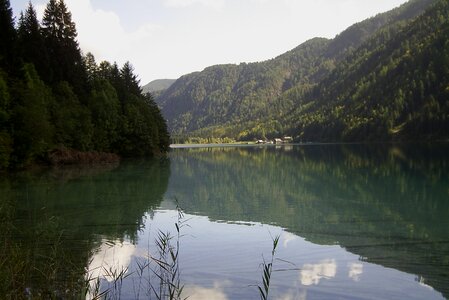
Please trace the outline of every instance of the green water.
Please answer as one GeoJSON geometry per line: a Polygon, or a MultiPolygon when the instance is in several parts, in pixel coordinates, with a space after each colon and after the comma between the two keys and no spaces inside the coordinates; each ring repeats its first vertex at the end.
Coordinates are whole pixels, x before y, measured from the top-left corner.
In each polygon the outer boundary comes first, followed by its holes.
{"type": "MultiPolygon", "coordinates": [[[[115,252],[114,260],[129,268],[128,275],[120,292],[122,299],[138,298],[135,289],[136,276],[133,272],[136,260],[152,247],[156,230],[174,231],[176,198],[186,214],[189,224],[181,241],[180,258],[181,278],[191,299],[258,299],[255,285],[260,284],[260,263],[271,251],[271,235],[281,235],[279,257],[290,262],[289,271],[274,273],[272,285],[272,299],[443,299],[449,296],[449,148],[445,145],[289,145],[282,147],[218,147],[175,149],[164,159],[123,163],[119,166],[84,168],[22,173],[0,180],[5,248],[14,246],[15,251],[3,251],[2,261],[24,261],[34,266],[22,276],[28,293],[35,293],[44,287],[67,296],[92,268],[92,261],[106,261],[109,251],[115,252]]],[[[278,268],[286,268],[280,260],[278,268]]],[[[107,279],[101,282],[107,287],[107,279]]]]}

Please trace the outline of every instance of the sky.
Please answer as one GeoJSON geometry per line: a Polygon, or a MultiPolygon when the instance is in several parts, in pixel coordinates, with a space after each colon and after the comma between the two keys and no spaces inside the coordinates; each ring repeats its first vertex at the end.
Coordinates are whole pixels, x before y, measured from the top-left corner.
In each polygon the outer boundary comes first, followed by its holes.
{"type": "MultiPolygon", "coordinates": [[[[407,1],[403,0],[127,0],[65,0],[76,26],[78,33],[78,41],[83,53],[92,52],[98,63],[105,60],[123,65],[127,60],[132,64],[143,85],[153,80],[166,78],[175,79],[185,74],[202,70],[209,66],[219,64],[263,61],[277,56],[314,37],[332,38],[346,28],[355,23],[398,6],[407,1]]],[[[29,0],[10,0],[17,21],[19,12],[25,10],[29,0]]],[[[31,0],[41,19],[48,0],[31,0]]]]}

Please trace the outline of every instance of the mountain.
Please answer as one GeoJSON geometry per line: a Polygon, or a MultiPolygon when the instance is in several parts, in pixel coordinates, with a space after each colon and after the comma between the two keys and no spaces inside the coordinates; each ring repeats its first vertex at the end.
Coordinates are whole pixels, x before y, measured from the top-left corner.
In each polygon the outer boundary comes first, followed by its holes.
{"type": "Polygon", "coordinates": [[[158,79],[150,82],[141,88],[144,94],[148,93],[159,92],[165,90],[171,86],[176,80],[177,79],[158,79]]]}
{"type": "MultiPolygon", "coordinates": [[[[428,69],[424,65],[415,72],[411,71],[415,65],[423,61],[407,60],[409,73],[388,72],[392,66],[389,59],[399,60],[398,55],[412,52],[422,58],[445,54],[442,41],[447,38],[444,6],[448,1],[424,0],[412,0],[395,9],[353,25],[333,39],[315,38],[282,55],[264,62],[235,65],[216,65],[180,78],[156,99],[173,135],[185,135],[205,137],[229,137],[242,140],[290,134],[298,139],[317,140],[332,140],[387,139],[402,131],[403,122],[389,120],[382,130],[377,130],[377,124],[388,100],[374,104],[374,93],[369,99],[364,97],[371,91],[386,91],[385,87],[395,89],[392,85],[380,85],[394,82],[395,76],[402,76],[401,82],[406,83],[415,76],[425,77],[428,69]],[[356,107],[376,108],[376,115],[372,117],[365,131],[375,129],[376,134],[364,135],[354,130],[367,122],[358,120],[356,107]],[[354,94],[367,79],[377,75],[388,73],[385,81],[379,81],[363,94],[354,94]],[[355,97],[352,106],[333,101],[338,97],[349,97],[355,97]],[[418,38],[430,35],[434,42],[440,41],[440,46],[429,41],[421,46],[418,38]],[[426,12],[441,17],[432,22],[421,15],[426,12]],[[345,120],[346,113],[350,113],[352,120],[345,120]],[[437,48],[429,52],[430,47],[437,48]]],[[[423,89],[424,97],[431,88],[442,90],[429,80],[429,87],[423,89]]],[[[408,95],[404,95],[397,105],[408,103],[408,95]]],[[[411,122],[409,132],[419,124],[411,122]]],[[[414,114],[409,117],[414,120],[422,114],[414,114]]],[[[434,136],[439,136],[445,131],[441,130],[434,136]]]]}
{"type": "Polygon", "coordinates": [[[293,50],[267,62],[235,65],[220,65],[209,67],[202,71],[183,76],[179,79],[159,97],[157,101],[162,108],[163,113],[173,133],[184,133],[215,125],[222,125],[228,123],[238,123],[244,120],[262,118],[269,114],[276,100],[282,93],[296,83],[302,83],[306,84],[317,81],[328,66],[324,53],[325,47],[329,41],[317,38],[309,41],[293,50]]]}
{"type": "Polygon", "coordinates": [[[385,140],[440,140],[448,138],[449,124],[449,1],[438,1],[419,17],[408,22],[402,22],[382,28],[358,48],[350,53],[315,87],[305,96],[296,98],[296,107],[283,120],[283,125],[289,128],[289,133],[306,140],[336,141],[385,140]]]}

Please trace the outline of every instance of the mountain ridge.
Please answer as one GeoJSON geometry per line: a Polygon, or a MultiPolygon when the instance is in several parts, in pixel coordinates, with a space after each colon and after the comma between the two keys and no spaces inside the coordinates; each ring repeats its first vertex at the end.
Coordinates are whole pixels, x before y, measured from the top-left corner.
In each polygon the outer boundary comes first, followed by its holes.
{"type": "MultiPolygon", "coordinates": [[[[289,51],[269,60],[263,62],[234,65],[217,65],[209,67],[200,72],[196,72],[182,76],[172,86],[156,97],[173,136],[184,135],[208,137],[229,137],[242,140],[274,136],[288,133],[298,138],[307,137],[321,139],[340,140],[341,136],[330,137],[325,135],[304,135],[303,129],[297,119],[298,109],[304,102],[304,94],[310,99],[310,95],[317,92],[316,87],[336,69],[341,68],[341,64],[364,44],[375,48],[380,46],[381,41],[375,38],[377,34],[384,32],[388,35],[395,34],[414,20],[437,0],[412,0],[392,10],[379,14],[349,27],[333,39],[315,38],[309,40],[289,51]]],[[[387,35],[385,40],[390,39],[387,35]]]]}
{"type": "Polygon", "coordinates": [[[159,92],[165,90],[171,86],[176,80],[177,79],[157,79],[148,83],[142,87],[142,91],[144,94],[149,93],[159,92]]]}

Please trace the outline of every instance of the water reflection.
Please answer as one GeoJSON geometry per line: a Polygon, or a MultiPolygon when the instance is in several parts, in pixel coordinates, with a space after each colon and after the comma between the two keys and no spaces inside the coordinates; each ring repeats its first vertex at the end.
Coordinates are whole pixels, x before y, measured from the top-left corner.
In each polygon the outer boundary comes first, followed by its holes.
{"type": "Polygon", "coordinates": [[[207,288],[199,286],[192,285],[184,287],[184,295],[188,295],[188,299],[197,300],[208,300],[212,299],[217,300],[226,300],[230,299],[228,298],[223,290],[223,286],[226,286],[226,281],[225,283],[221,282],[214,282],[213,287],[211,288],[207,288]]]}
{"type": "Polygon", "coordinates": [[[101,264],[115,270],[127,265],[131,255],[132,245],[137,242],[139,232],[146,221],[145,217],[151,217],[151,213],[145,214],[159,205],[165,192],[170,172],[169,163],[167,159],[139,162],[131,162],[120,165],[62,169],[20,173],[0,180],[0,224],[3,230],[0,243],[6,246],[0,254],[0,261],[6,269],[11,268],[10,274],[2,272],[6,283],[1,287],[17,286],[15,290],[0,291],[4,293],[10,293],[11,297],[27,289],[29,296],[48,295],[43,298],[78,298],[83,289],[86,276],[98,275],[109,281],[102,268],[97,268],[101,264]],[[109,245],[103,244],[105,240],[110,241],[109,245]],[[19,277],[11,276],[16,273],[19,277]]]}
{"type": "Polygon", "coordinates": [[[348,276],[350,278],[354,281],[356,282],[360,281],[360,278],[363,273],[363,264],[359,263],[352,263],[348,264],[349,271],[348,276]]]}
{"type": "Polygon", "coordinates": [[[330,279],[335,277],[337,272],[337,265],[335,259],[325,259],[316,264],[306,264],[301,268],[300,275],[300,280],[301,284],[307,286],[314,285],[318,285],[321,279],[330,279]]]}
{"type": "MultiPolygon", "coordinates": [[[[393,268],[425,278],[425,282],[449,297],[449,208],[449,148],[445,145],[432,146],[422,145],[403,146],[395,145],[319,145],[313,146],[300,146],[287,149],[270,147],[252,148],[245,147],[233,148],[176,149],[171,153],[172,172],[166,197],[181,199],[186,211],[208,216],[214,220],[221,220],[275,224],[314,243],[325,245],[340,245],[351,252],[359,255],[361,260],[393,268]]],[[[360,280],[363,267],[359,262],[349,270],[349,278],[355,281],[360,280]]],[[[317,276],[309,276],[309,283],[322,282],[317,276]]],[[[315,268],[311,267],[307,274],[312,274],[315,268]]]]}
{"type": "MultiPolygon", "coordinates": [[[[103,279],[109,282],[115,281],[112,274],[117,274],[123,271],[128,270],[131,263],[132,256],[133,256],[136,249],[135,245],[128,242],[104,240],[101,244],[95,251],[88,266],[87,278],[96,278],[103,279]]],[[[91,282],[92,286],[95,282],[91,282]]]]}
{"type": "MultiPolygon", "coordinates": [[[[17,253],[0,253],[0,262],[18,255],[20,259],[30,264],[30,277],[25,280],[32,293],[49,282],[52,290],[70,291],[70,284],[88,276],[98,277],[108,285],[110,278],[104,268],[117,272],[128,269],[129,276],[121,291],[123,299],[139,298],[134,285],[139,279],[136,275],[136,262],[148,258],[158,229],[175,232],[176,206],[174,199],[178,199],[189,219],[189,225],[182,240],[180,256],[182,279],[188,299],[245,299],[258,298],[257,289],[251,289],[261,281],[260,263],[271,254],[270,237],[280,234],[279,258],[293,263],[278,266],[292,271],[274,273],[272,290],[273,299],[385,298],[438,299],[449,296],[449,166],[448,147],[354,146],[316,146],[217,148],[178,149],[170,152],[170,160],[125,163],[105,169],[28,173],[0,180],[2,238],[21,250],[17,253]],[[45,266],[58,266],[55,271],[45,266]]],[[[61,293],[60,298],[70,298],[70,294],[61,293]]]]}

